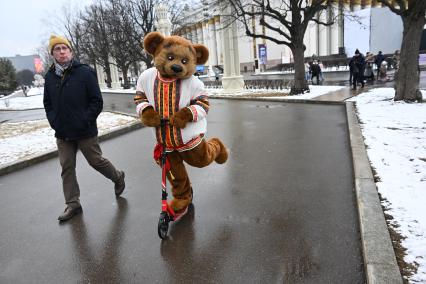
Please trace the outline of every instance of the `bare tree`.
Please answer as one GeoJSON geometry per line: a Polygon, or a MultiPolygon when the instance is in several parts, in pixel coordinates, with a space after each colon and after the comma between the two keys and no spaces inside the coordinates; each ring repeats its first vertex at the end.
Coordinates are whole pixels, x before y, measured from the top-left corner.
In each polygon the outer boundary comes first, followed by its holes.
{"type": "Polygon", "coordinates": [[[148,68],[153,66],[152,63],[152,57],[143,51],[143,47],[141,42],[146,34],[156,29],[155,24],[156,18],[155,11],[155,7],[161,3],[166,4],[169,8],[170,14],[170,18],[172,25],[172,30],[176,29],[182,25],[182,14],[185,7],[190,1],[186,0],[170,0],[168,1],[164,0],[131,0],[123,2],[126,3],[126,13],[128,13],[133,22],[132,34],[142,49],[141,60],[145,63],[148,68]]]}
{"type": "Polygon", "coordinates": [[[62,13],[59,17],[53,17],[49,24],[61,34],[64,34],[70,41],[73,47],[75,57],[85,63],[93,64],[96,67],[100,66],[106,74],[108,87],[111,87],[111,76],[110,63],[116,64],[123,74],[123,83],[125,88],[129,87],[128,77],[129,69],[134,68],[137,74],[139,71],[139,63],[143,61],[148,68],[152,66],[152,58],[149,54],[145,53],[141,45],[141,41],[148,32],[155,30],[155,6],[161,3],[167,3],[171,9],[172,23],[177,24],[179,17],[184,5],[188,1],[143,0],[97,0],[83,11],[79,11],[73,8],[69,5],[63,6],[62,13]],[[113,63],[110,58],[114,58],[113,63]]]}
{"type": "Polygon", "coordinates": [[[325,13],[328,7],[328,0],[281,0],[277,1],[263,0],[229,0],[236,13],[236,18],[244,24],[246,35],[255,38],[262,38],[273,42],[280,45],[285,45],[289,47],[293,54],[295,75],[294,76],[294,83],[291,88],[291,95],[299,94],[309,90],[308,84],[304,77],[304,52],[306,48],[303,41],[306,30],[310,21],[314,21],[318,24],[327,25],[332,25],[334,22],[334,18],[326,17],[320,17],[320,13],[325,13]],[[273,35],[254,29],[252,23],[254,18],[263,27],[273,33],[273,35]]]}
{"type": "Polygon", "coordinates": [[[111,46],[108,28],[108,11],[100,1],[99,3],[93,4],[86,8],[85,13],[81,13],[81,17],[85,30],[82,40],[82,44],[81,46],[82,52],[95,61],[99,66],[103,67],[107,77],[107,82],[108,87],[111,87],[111,76],[109,52],[111,46]]]}
{"type": "Polygon", "coordinates": [[[127,1],[121,0],[106,0],[107,17],[106,24],[109,36],[109,52],[112,58],[114,58],[115,63],[122,73],[123,77],[123,84],[124,88],[129,88],[130,86],[128,78],[128,72],[130,67],[133,66],[139,62],[147,60],[147,56],[139,46],[139,43],[141,38],[137,30],[135,30],[135,25],[134,20],[131,16],[131,7],[127,1]]]}
{"type": "Polygon", "coordinates": [[[426,1],[404,0],[397,0],[393,1],[387,0],[377,0],[380,2],[402,18],[403,26],[403,35],[400,54],[400,62],[398,70],[396,71],[395,88],[395,101],[403,100],[409,102],[422,101],[422,95],[419,89],[419,69],[418,62],[421,37],[426,21],[425,17],[426,9],[426,1]]]}
{"type": "Polygon", "coordinates": [[[43,63],[43,74],[47,73],[48,69],[49,69],[53,62],[53,59],[49,52],[47,40],[45,40],[37,49],[37,53],[40,57],[43,63]]]}
{"type": "Polygon", "coordinates": [[[82,40],[85,30],[84,23],[82,23],[82,12],[73,8],[69,4],[62,7],[62,15],[57,17],[58,20],[63,31],[64,35],[70,42],[73,48],[73,53],[75,58],[82,61],[86,60],[87,61],[89,60],[82,50],[82,40]]]}
{"type": "Polygon", "coordinates": [[[141,41],[146,34],[154,30],[155,15],[154,14],[154,7],[160,2],[157,0],[147,0],[143,1],[137,0],[132,0],[128,1],[124,1],[125,5],[125,12],[131,20],[131,26],[128,32],[134,47],[134,53],[136,52],[138,56],[139,61],[143,61],[148,68],[152,66],[152,57],[143,50],[143,46],[140,45],[141,41]]]}

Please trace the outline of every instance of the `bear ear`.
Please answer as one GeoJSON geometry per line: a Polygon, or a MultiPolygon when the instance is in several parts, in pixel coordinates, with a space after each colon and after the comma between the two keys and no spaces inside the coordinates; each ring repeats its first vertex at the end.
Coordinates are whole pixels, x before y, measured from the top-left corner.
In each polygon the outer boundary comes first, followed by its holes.
{"type": "Polygon", "coordinates": [[[150,55],[154,56],[155,54],[155,52],[158,47],[164,40],[164,36],[159,32],[151,32],[147,34],[146,35],[143,40],[143,47],[150,55]]]}
{"type": "Polygon", "coordinates": [[[208,48],[201,44],[194,44],[193,46],[196,52],[196,57],[197,57],[196,61],[197,65],[205,64],[207,62],[209,55],[209,53],[208,48]]]}

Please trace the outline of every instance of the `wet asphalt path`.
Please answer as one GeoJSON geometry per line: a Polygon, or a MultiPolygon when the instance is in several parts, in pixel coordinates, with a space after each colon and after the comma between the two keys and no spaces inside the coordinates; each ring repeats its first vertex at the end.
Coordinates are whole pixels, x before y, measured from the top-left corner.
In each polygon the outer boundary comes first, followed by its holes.
{"type": "Polygon", "coordinates": [[[35,120],[44,119],[46,118],[45,111],[44,109],[35,109],[33,110],[27,110],[5,111],[0,111],[0,123],[11,122],[19,122],[31,120],[35,120]]]}
{"type": "Polygon", "coordinates": [[[328,105],[212,100],[212,107],[209,117],[209,137],[219,135],[231,150],[230,159],[224,166],[215,164],[203,169],[188,168],[194,189],[194,210],[177,223],[171,226],[168,240],[162,242],[157,235],[157,223],[160,210],[160,170],[152,160],[153,139],[149,129],[141,129],[101,143],[103,152],[114,164],[125,170],[127,187],[122,198],[115,199],[112,183],[90,168],[79,153],[77,170],[84,213],[61,226],[56,220],[63,206],[58,158],[0,177],[0,283],[365,283],[353,184],[353,178],[344,105],[328,105]]]}

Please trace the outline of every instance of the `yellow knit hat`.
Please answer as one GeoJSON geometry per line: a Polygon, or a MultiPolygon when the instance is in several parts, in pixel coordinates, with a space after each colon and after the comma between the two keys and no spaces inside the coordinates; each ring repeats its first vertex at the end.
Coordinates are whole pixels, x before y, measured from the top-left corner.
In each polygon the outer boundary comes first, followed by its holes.
{"type": "Polygon", "coordinates": [[[51,55],[53,53],[53,49],[55,45],[60,44],[64,44],[68,46],[71,50],[71,46],[69,41],[64,37],[55,35],[51,35],[50,39],[49,40],[49,51],[51,55]]]}

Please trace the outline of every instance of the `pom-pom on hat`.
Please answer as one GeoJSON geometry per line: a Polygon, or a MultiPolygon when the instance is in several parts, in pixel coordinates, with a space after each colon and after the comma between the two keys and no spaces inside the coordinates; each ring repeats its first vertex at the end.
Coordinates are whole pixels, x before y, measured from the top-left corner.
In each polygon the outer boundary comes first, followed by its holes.
{"type": "Polygon", "coordinates": [[[55,35],[51,35],[50,39],[49,40],[49,51],[51,55],[53,53],[53,49],[55,45],[60,44],[64,44],[68,46],[71,50],[71,45],[69,41],[64,37],[55,35]]]}

